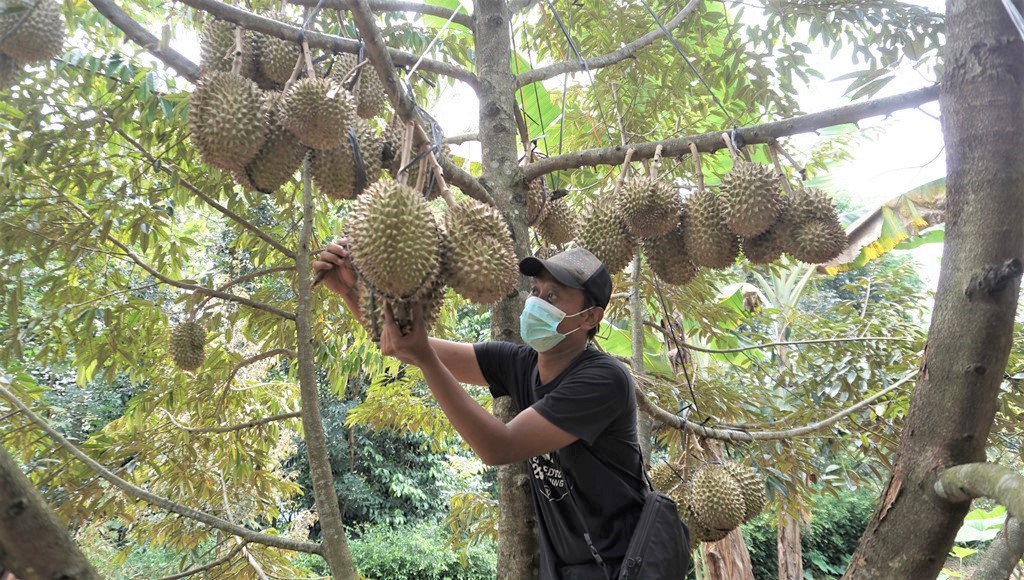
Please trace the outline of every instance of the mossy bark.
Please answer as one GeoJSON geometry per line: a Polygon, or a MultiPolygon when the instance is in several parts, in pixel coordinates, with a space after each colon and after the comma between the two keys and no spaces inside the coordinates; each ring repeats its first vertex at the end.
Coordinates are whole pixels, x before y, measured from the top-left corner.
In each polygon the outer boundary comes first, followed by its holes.
{"type": "Polygon", "coordinates": [[[926,351],[890,478],[880,498],[880,505],[862,538],[844,578],[936,578],[971,502],[950,501],[936,495],[934,481],[947,467],[985,460],[985,446],[998,404],[999,389],[1010,349],[1024,247],[1024,43],[999,0],[947,0],[947,38],[940,101],[947,156],[948,205],[944,253],[926,351]]]}

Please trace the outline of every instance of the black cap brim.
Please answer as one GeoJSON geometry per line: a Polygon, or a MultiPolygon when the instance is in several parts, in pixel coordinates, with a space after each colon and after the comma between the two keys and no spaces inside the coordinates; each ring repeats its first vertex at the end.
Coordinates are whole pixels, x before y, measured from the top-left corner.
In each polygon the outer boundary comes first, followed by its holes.
{"type": "Polygon", "coordinates": [[[535,257],[527,257],[520,261],[519,265],[519,269],[521,273],[527,276],[535,277],[545,270],[549,272],[558,282],[568,287],[581,290],[585,290],[584,286],[577,281],[568,269],[558,264],[550,263],[535,257]]]}

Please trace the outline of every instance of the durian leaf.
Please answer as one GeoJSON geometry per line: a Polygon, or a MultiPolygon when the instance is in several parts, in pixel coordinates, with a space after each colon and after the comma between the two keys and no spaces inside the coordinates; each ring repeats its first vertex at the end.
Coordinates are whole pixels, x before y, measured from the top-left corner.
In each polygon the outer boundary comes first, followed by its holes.
{"type": "Polygon", "coordinates": [[[946,182],[944,177],[913,189],[889,200],[860,218],[847,228],[849,245],[839,257],[820,268],[823,273],[830,275],[858,268],[894,249],[910,249],[921,244],[943,240],[942,234],[928,233],[928,239],[919,243],[913,242],[926,228],[943,222],[945,218],[946,182]]]}

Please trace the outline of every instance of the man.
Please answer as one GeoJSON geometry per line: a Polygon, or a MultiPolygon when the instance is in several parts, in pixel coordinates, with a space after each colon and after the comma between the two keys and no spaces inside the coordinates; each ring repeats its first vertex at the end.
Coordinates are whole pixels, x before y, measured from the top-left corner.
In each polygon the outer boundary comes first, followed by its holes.
{"type": "MultiPolygon", "coordinates": [[[[521,334],[526,345],[497,342],[466,344],[427,337],[420,310],[415,312],[412,332],[403,336],[388,311],[380,342],[381,352],[420,368],[431,391],[456,430],[487,465],[499,465],[528,460],[534,500],[540,522],[541,576],[543,580],[615,577],[643,507],[646,487],[636,429],[636,402],[632,377],[622,364],[590,345],[611,296],[612,281],[603,263],[585,249],[572,249],[545,260],[530,257],[520,261],[520,272],[532,278],[531,290],[521,317],[521,334]],[[459,384],[488,385],[494,396],[510,395],[519,414],[506,425],[482,407],[459,384]]],[[[315,270],[330,270],[323,283],[341,296],[355,315],[359,314],[356,278],[344,242],[329,245],[314,264],[315,270]]]]}

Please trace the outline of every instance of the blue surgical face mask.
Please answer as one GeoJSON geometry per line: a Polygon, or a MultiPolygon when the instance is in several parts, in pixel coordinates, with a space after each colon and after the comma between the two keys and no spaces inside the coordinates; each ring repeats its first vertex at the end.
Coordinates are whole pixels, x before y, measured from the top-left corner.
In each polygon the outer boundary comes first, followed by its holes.
{"type": "Polygon", "coordinates": [[[566,337],[582,327],[579,327],[565,334],[559,332],[558,327],[563,319],[577,316],[594,307],[585,309],[573,315],[568,315],[557,307],[536,296],[529,296],[526,301],[520,320],[521,335],[525,343],[538,352],[545,352],[553,348],[563,341],[566,337]]]}

